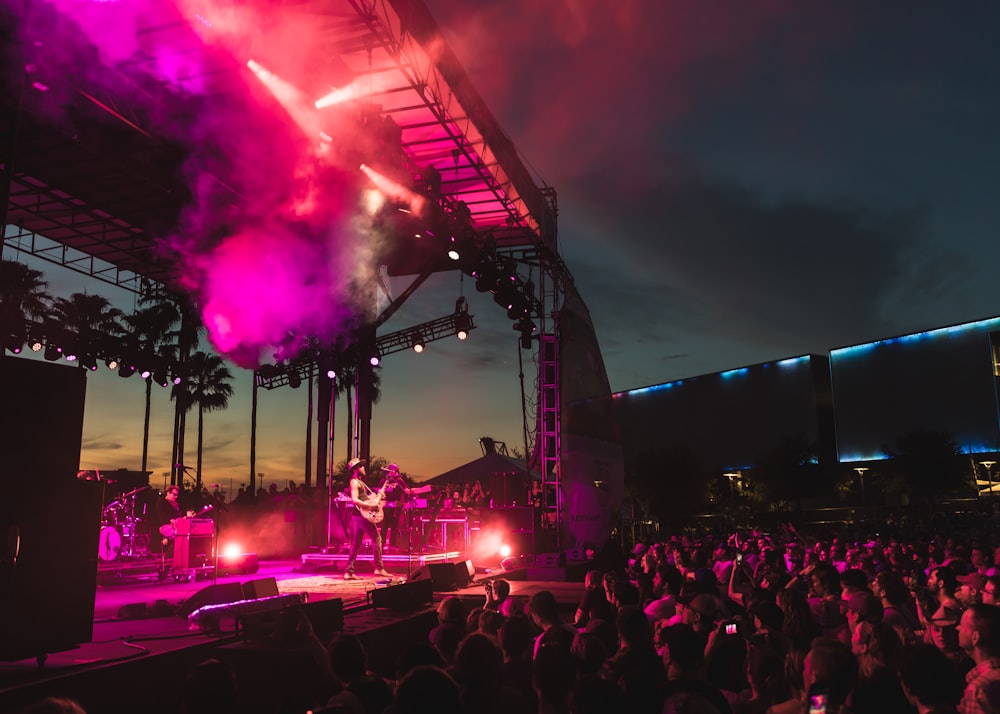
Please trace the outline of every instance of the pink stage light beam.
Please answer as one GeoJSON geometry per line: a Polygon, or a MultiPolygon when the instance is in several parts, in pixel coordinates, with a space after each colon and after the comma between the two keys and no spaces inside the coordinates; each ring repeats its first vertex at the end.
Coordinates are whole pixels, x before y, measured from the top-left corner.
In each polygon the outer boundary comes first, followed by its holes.
{"type": "Polygon", "coordinates": [[[426,205],[426,199],[422,196],[362,163],[360,169],[384,195],[398,202],[405,203],[411,213],[418,216],[423,216],[423,212],[426,205]]]}
{"type": "Polygon", "coordinates": [[[304,92],[265,68],[254,60],[247,60],[247,66],[271,93],[305,135],[323,141],[329,141],[329,136],[324,134],[317,109],[304,92]]]}

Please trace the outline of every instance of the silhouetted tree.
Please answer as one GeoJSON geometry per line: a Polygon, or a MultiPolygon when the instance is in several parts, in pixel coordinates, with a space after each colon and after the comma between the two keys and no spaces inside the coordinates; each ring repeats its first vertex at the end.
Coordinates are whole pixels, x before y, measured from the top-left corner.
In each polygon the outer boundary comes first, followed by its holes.
{"type": "Polygon", "coordinates": [[[711,478],[700,456],[693,450],[683,444],[673,444],[651,449],[643,453],[628,467],[625,480],[625,495],[635,500],[648,502],[651,515],[664,519],[673,520],[680,516],[703,511],[709,503],[711,478]]]}
{"type": "Polygon", "coordinates": [[[879,469],[880,484],[887,497],[899,502],[908,499],[915,503],[930,502],[941,496],[954,494],[968,489],[967,467],[959,446],[951,433],[929,430],[925,431],[914,431],[899,437],[894,446],[883,448],[890,458],[884,469],[879,469]]]}
{"type": "Polygon", "coordinates": [[[74,293],[68,298],[56,298],[52,304],[50,323],[58,324],[66,337],[76,349],[83,367],[83,354],[95,355],[108,353],[112,348],[114,336],[120,334],[122,327],[120,321],[123,315],[119,309],[112,307],[110,302],[103,296],[84,293],[74,293]]]}
{"type": "Polygon", "coordinates": [[[832,491],[832,482],[824,477],[825,473],[824,467],[816,455],[817,449],[801,437],[787,437],[756,459],[752,473],[755,495],[763,503],[779,506],[783,503],[791,503],[796,510],[800,505],[801,499],[825,495],[832,491]]]}
{"type": "MultiPolygon", "coordinates": [[[[147,300],[148,306],[140,309],[130,315],[123,316],[124,353],[120,358],[125,361],[135,360],[139,355],[163,354],[175,350],[174,329],[180,318],[179,312],[174,304],[166,300],[151,302],[147,300]]],[[[149,430],[150,420],[152,380],[147,378],[145,386],[145,401],[141,471],[147,471],[149,430]]]]}
{"type": "Polygon", "coordinates": [[[43,273],[20,262],[0,259],[0,332],[0,338],[13,349],[20,348],[27,336],[25,329],[25,320],[39,320],[48,313],[51,297],[46,291],[47,283],[43,278],[43,273]]]}
{"type": "Polygon", "coordinates": [[[218,355],[197,351],[190,355],[187,364],[187,378],[174,388],[174,392],[184,391],[183,403],[190,409],[196,406],[198,410],[197,442],[196,490],[200,490],[202,483],[203,443],[204,413],[227,408],[234,391],[231,384],[233,375],[218,355]]]}

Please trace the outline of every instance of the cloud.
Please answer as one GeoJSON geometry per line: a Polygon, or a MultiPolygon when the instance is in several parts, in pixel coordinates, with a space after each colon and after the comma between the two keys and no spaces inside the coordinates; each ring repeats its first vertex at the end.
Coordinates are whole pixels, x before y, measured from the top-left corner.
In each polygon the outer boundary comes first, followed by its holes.
{"type": "Polygon", "coordinates": [[[119,441],[106,434],[89,434],[82,440],[82,449],[88,451],[116,451],[125,448],[125,445],[119,441]]]}

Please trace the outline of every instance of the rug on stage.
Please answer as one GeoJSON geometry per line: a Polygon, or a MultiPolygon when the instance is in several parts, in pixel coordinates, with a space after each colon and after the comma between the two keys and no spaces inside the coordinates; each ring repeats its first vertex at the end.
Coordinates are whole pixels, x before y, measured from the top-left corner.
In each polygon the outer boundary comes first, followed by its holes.
{"type": "Polygon", "coordinates": [[[282,580],[277,583],[279,593],[284,594],[304,592],[311,593],[327,593],[342,596],[362,596],[367,592],[377,588],[386,587],[404,582],[403,578],[361,578],[357,580],[344,580],[341,574],[329,576],[319,575],[282,580]]]}

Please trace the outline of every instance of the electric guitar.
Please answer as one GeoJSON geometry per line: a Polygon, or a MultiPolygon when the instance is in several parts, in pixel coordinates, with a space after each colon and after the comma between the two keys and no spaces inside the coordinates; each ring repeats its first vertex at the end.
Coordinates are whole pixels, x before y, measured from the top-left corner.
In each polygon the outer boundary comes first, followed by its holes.
{"type": "Polygon", "coordinates": [[[361,483],[369,492],[369,496],[366,500],[366,505],[355,504],[358,510],[364,518],[372,523],[377,524],[381,522],[384,518],[384,514],[382,505],[385,497],[385,493],[392,480],[391,478],[387,478],[382,484],[380,488],[377,492],[372,492],[362,480],[361,483]]]}

